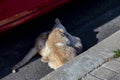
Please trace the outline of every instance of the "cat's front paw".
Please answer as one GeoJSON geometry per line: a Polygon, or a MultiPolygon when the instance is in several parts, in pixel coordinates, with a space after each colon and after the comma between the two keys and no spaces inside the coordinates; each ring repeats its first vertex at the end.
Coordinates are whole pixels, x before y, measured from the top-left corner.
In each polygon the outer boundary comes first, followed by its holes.
{"type": "Polygon", "coordinates": [[[12,73],[16,73],[16,72],[15,68],[13,71],[12,69],[12,73]]]}

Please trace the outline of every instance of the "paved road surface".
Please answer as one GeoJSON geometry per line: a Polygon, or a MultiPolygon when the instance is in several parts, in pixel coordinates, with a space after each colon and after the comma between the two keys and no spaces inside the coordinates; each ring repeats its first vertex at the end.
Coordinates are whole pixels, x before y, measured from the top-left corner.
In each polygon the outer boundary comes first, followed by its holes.
{"type": "Polygon", "coordinates": [[[39,79],[47,74],[53,70],[46,66],[48,65],[41,62],[38,55],[33,58],[29,63],[20,69],[18,73],[14,74],[11,74],[11,67],[13,66],[22,59],[32,46],[33,46],[35,38],[42,32],[51,29],[54,23],[54,19],[57,17],[58,17],[70,33],[72,34],[80,37],[84,46],[84,51],[91,47],[111,34],[117,31],[120,27],[119,25],[114,27],[112,26],[101,26],[103,25],[120,15],[120,1],[118,0],[89,0],[91,1],[85,0],[80,1],[82,2],[76,2],[62,7],[56,10],[36,19],[35,19],[12,30],[3,35],[0,36],[0,79],[5,80],[39,80],[39,79]]]}
{"type": "Polygon", "coordinates": [[[81,79],[82,80],[120,80],[120,58],[118,58],[116,59],[110,60],[110,61],[97,68],[91,72],[81,79]]]}

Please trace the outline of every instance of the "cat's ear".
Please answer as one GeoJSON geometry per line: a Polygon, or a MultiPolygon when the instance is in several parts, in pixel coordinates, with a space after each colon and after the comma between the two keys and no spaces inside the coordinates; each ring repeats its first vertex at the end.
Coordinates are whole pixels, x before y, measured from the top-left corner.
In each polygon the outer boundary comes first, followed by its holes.
{"type": "Polygon", "coordinates": [[[56,25],[57,24],[61,24],[60,20],[57,18],[55,20],[56,25]]]}

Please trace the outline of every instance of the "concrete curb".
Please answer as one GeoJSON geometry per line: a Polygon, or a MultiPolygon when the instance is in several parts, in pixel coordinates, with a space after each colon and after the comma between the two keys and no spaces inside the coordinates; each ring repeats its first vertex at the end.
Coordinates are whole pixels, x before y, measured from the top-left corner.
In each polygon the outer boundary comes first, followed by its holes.
{"type": "Polygon", "coordinates": [[[118,31],[107,38],[94,46],[88,50],[78,56],[72,60],[70,61],[60,68],[52,72],[46,76],[39,80],[77,80],[82,77],[86,75],[86,74],[90,72],[104,63],[110,58],[112,58],[114,54],[113,51],[120,48],[120,30],[118,31]]]}

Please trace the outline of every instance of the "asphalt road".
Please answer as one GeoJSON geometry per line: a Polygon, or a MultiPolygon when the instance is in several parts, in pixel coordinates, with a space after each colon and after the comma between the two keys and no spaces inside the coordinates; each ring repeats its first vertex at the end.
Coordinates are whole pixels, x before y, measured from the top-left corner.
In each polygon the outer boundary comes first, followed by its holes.
{"type": "MultiPolygon", "coordinates": [[[[89,0],[91,1],[86,0],[82,0],[71,4],[66,5],[60,8],[48,13],[29,22],[19,26],[18,27],[11,30],[4,34],[0,35],[0,79],[3,80],[38,80],[42,77],[49,73],[53,70],[48,67],[47,64],[40,62],[40,57],[37,55],[26,65],[19,69],[21,70],[15,74],[11,74],[11,67],[13,66],[21,60],[34,44],[34,42],[37,36],[42,32],[49,30],[53,27],[54,23],[54,20],[56,17],[60,19],[63,24],[71,34],[75,35],[81,38],[84,48],[83,52],[99,42],[118,30],[120,27],[119,25],[116,26],[112,25],[113,23],[109,26],[105,26],[103,25],[114,19],[120,15],[120,1],[118,0],[89,0]]],[[[118,23],[117,21],[116,25],[118,23]]]]}

